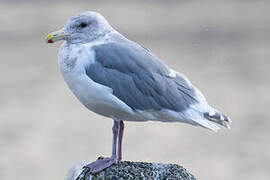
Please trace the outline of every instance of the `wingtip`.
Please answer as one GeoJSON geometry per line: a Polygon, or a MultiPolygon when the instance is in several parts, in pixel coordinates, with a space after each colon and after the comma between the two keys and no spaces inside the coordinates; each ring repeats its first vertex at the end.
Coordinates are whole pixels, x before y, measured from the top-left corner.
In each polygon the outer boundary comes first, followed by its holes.
{"type": "Polygon", "coordinates": [[[232,120],[228,117],[226,117],[225,121],[229,122],[227,123],[232,123],[232,120]]]}
{"type": "Polygon", "coordinates": [[[231,129],[230,125],[228,123],[225,123],[222,125],[228,129],[231,129]]]}
{"type": "Polygon", "coordinates": [[[231,119],[225,115],[221,113],[220,113],[217,111],[213,112],[215,113],[208,112],[204,113],[204,118],[205,118],[211,121],[221,125],[229,129],[230,129],[230,125],[229,124],[231,123],[231,119]]]}

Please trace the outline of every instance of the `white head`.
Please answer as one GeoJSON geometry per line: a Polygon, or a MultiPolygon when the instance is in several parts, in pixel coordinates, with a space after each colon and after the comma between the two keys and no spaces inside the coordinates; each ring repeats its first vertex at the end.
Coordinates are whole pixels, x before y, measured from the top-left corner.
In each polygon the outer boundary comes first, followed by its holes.
{"type": "Polygon", "coordinates": [[[85,43],[93,41],[115,30],[113,30],[113,29],[103,16],[96,12],[89,11],[81,13],[80,13],[70,18],[66,24],[61,30],[48,34],[45,39],[46,39],[48,43],[52,43],[61,40],[65,40],[69,43],[85,43]]]}

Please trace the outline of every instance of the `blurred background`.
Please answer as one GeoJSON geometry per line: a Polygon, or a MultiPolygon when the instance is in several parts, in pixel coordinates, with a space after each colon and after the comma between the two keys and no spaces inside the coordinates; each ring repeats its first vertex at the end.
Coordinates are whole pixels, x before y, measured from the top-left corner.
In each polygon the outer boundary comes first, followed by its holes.
{"type": "Polygon", "coordinates": [[[109,156],[111,152],[111,120],[88,111],[74,96],[63,81],[57,66],[57,54],[60,44],[46,44],[44,38],[46,34],[62,27],[70,16],[82,11],[89,10],[97,11],[104,15],[113,26],[124,35],[150,49],[170,66],[184,74],[204,93],[210,104],[228,114],[233,121],[231,130],[222,129],[217,133],[180,123],[169,124],[156,122],[134,123],[126,123],[124,142],[124,160],[181,164],[200,180],[232,180],[237,179],[254,180],[267,180],[270,176],[270,123],[269,119],[270,99],[270,69],[270,1],[234,0],[213,0],[197,1],[189,0],[147,1],[143,0],[115,1],[74,1],[0,0],[0,118],[0,179],[7,180],[19,179],[23,180],[36,179],[40,180],[57,179],[64,179],[67,170],[78,161],[94,161],[99,155],[109,156]]]}

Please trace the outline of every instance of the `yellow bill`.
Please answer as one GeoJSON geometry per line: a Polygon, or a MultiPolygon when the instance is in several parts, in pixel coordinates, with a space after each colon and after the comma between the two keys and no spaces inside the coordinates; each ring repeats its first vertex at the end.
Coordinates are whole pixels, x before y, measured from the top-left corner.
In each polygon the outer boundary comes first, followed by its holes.
{"type": "Polygon", "coordinates": [[[53,43],[57,41],[62,40],[66,37],[66,33],[65,35],[61,30],[53,32],[52,32],[48,34],[45,38],[46,42],[49,43],[53,43]]]}

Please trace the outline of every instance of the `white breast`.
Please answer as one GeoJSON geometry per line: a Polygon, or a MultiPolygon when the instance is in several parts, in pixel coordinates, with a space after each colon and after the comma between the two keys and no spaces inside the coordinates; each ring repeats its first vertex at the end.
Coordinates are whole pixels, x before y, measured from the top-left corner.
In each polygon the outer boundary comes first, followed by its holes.
{"type": "Polygon", "coordinates": [[[95,82],[86,75],[85,68],[91,64],[91,63],[95,63],[95,53],[92,49],[93,44],[68,44],[64,43],[61,47],[58,58],[59,58],[59,66],[63,77],[68,86],[74,94],[80,101],[83,104],[90,110],[102,115],[109,117],[114,117],[121,116],[121,118],[126,118],[134,113],[132,109],[112,94],[112,89],[106,86],[104,86],[95,82]]]}

